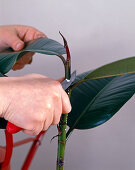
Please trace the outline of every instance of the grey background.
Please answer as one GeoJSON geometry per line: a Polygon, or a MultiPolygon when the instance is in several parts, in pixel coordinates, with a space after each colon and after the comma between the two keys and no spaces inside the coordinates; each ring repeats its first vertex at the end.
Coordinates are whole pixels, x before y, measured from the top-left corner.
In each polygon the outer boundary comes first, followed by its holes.
{"type": "MultiPolygon", "coordinates": [[[[68,40],[72,56],[72,70],[76,69],[78,73],[80,73],[95,68],[112,61],[126,57],[135,55],[135,0],[87,0],[83,1],[77,0],[67,0],[69,1],[57,0],[54,1],[50,0],[42,1],[44,0],[0,0],[0,25],[13,24],[19,24],[30,25],[35,27],[47,34],[47,36],[62,43],[62,39],[58,33],[59,29],[68,40]]],[[[103,125],[94,129],[82,131],[75,130],[71,136],[67,144],[65,158],[65,170],[123,170],[135,170],[135,149],[134,145],[135,141],[135,123],[134,104],[135,100],[133,96],[132,98],[112,119],[103,125]]],[[[56,79],[63,76],[64,72],[62,64],[56,56],[44,56],[38,54],[34,56],[33,64],[31,66],[27,66],[21,71],[8,73],[11,76],[17,76],[33,72],[43,74],[56,79]]],[[[57,144],[57,140],[55,138],[50,144],[50,139],[57,134],[56,127],[51,127],[48,132],[31,166],[30,170],[54,170],[55,168],[57,144]]],[[[30,145],[26,145],[15,149],[12,161],[12,170],[19,170],[27,151],[30,145]]],[[[28,136],[21,133],[13,136],[15,140],[26,138],[28,136]]],[[[4,144],[4,135],[2,130],[0,136],[1,144],[4,144]]]]}

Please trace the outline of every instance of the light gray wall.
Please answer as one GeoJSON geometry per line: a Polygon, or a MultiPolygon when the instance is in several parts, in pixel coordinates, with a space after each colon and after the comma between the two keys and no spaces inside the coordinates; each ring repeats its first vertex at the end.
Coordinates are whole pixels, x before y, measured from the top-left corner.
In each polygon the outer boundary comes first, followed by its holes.
{"type": "MultiPolygon", "coordinates": [[[[0,0],[0,25],[11,24],[22,24],[34,26],[47,34],[47,36],[62,43],[62,40],[58,33],[59,29],[67,39],[71,50],[72,58],[72,70],[76,69],[78,73],[80,73],[95,68],[112,61],[126,57],[135,55],[135,0],[87,0],[83,1],[79,0],[70,0],[66,1],[60,0],[45,0],[0,0]]],[[[74,131],[67,144],[65,159],[65,170],[122,170],[135,170],[135,149],[134,145],[135,141],[135,123],[134,104],[135,101],[134,96],[112,119],[103,125],[94,129],[83,131],[74,131]]],[[[31,166],[30,170],[55,170],[57,140],[55,138],[50,144],[50,139],[57,134],[56,127],[52,127],[48,132],[31,166]]],[[[40,73],[55,78],[63,77],[63,67],[61,62],[54,56],[43,56],[38,54],[34,58],[33,64],[18,72],[10,72],[9,75],[12,76],[20,75],[32,72],[40,73]]],[[[20,169],[20,164],[22,163],[28,149],[28,145],[15,149],[14,156],[12,160],[12,169],[16,170],[20,169]]],[[[17,140],[27,137],[21,133],[14,136],[16,141],[17,140]]],[[[1,143],[3,143],[3,134],[1,131],[1,143]]]]}

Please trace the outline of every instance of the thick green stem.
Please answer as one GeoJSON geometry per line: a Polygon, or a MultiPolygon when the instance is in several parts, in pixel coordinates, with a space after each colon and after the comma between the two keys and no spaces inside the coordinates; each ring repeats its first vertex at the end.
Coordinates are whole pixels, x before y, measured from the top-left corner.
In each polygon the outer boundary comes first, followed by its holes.
{"type": "MultiPolygon", "coordinates": [[[[58,143],[57,159],[57,170],[63,170],[64,162],[65,144],[66,146],[66,130],[67,124],[68,114],[62,114],[60,122],[58,128],[59,128],[58,143]]],[[[67,42],[63,35],[60,32],[61,37],[62,36],[64,43],[64,45],[66,49],[67,56],[66,63],[65,61],[63,62],[65,67],[65,79],[66,79],[70,80],[71,74],[71,61],[70,52],[68,47],[67,42]]],[[[69,87],[66,91],[69,96],[69,87]]]]}
{"type": "MultiPolygon", "coordinates": [[[[64,157],[66,142],[66,132],[67,122],[68,114],[62,114],[61,119],[59,125],[59,130],[60,132],[58,138],[58,143],[57,158],[57,170],[63,170],[64,162],[64,157]]],[[[70,64],[70,60],[67,60],[65,66],[65,77],[66,79],[70,79],[71,74],[70,70],[71,68],[70,64]]],[[[67,94],[69,94],[69,89],[66,90],[67,94]]]]}
{"type": "Polygon", "coordinates": [[[59,126],[61,131],[61,135],[59,136],[58,137],[58,149],[57,154],[58,152],[57,159],[57,170],[63,170],[64,162],[65,144],[66,146],[66,125],[67,127],[66,123],[67,119],[67,114],[62,114],[61,121],[59,126]]]}

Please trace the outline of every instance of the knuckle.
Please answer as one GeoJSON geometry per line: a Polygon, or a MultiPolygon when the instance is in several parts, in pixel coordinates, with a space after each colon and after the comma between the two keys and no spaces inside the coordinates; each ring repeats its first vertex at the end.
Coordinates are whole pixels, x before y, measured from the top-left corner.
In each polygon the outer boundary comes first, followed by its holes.
{"type": "Polygon", "coordinates": [[[56,114],[54,116],[52,124],[55,125],[59,123],[60,122],[61,114],[62,110],[58,110],[56,114]]]}
{"type": "Polygon", "coordinates": [[[32,133],[34,136],[39,134],[42,130],[42,128],[41,124],[36,125],[38,126],[33,127],[32,132],[32,133]]]}
{"type": "Polygon", "coordinates": [[[43,130],[46,131],[49,127],[51,125],[46,125],[45,123],[44,128],[43,130]]]}
{"type": "Polygon", "coordinates": [[[42,123],[44,120],[44,114],[42,113],[38,114],[37,113],[36,119],[37,123],[42,123]]]}
{"type": "Polygon", "coordinates": [[[33,130],[32,133],[34,136],[38,135],[40,132],[41,131],[33,130]]]}
{"type": "Polygon", "coordinates": [[[56,118],[53,122],[53,123],[51,124],[56,125],[60,122],[60,118],[56,118]]]}
{"type": "Polygon", "coordinates": [[[54,99],[58,100],[59,99],[61,95],[61,90],[60,92],[61,86],[61,85],[58,81],[54,81],[53,84],[53,89],[52,87],[53,94],[52,92],[53,96],[53,100],[54,99]]]}
{"type": "Polygon", "coordinates": [[[56,101],[60,100],[60,94],[58,92],[54,91],[53,96],[53,101],[56,101]]]}
{"type": "Polygon", "coordinates": [[[24,125],[26,126],[24,128],[27,130],[31,130],[35,127],[33,127],[33,123],[30,123],[30,122],[24,125]]]}
{"type": "Polygon", "coordinates": [[[44,121],[44,116],[41,114],[36,114],[38,115],[34,115],[32,120],[27,123],[24,128],[27,130],[36,131],[36,132],[40,130],[42,125],[44,121]]]}
{"type": "MultiPolygon", "coordinates": [[[[26,32],[30,31],[28,32],[32,32],[37,31],[35,30],[37,29],[32,26],[26,26],[26,27],[28,31],[26,32]]],[[[25,27],[24,25],[23,27],[25,27]]]]}
{"type": "Polygon", "coordinates": [[[33,114],[33,123],[32,121],[34,127],[35,124],[37,127],[40,127],[43,123],[45,119],[45,112],[43,111],[39,111],[37,112],[35,113],[37,114],[33,114]]]}
{"type": "Polygon", "coordinates": [[[54,79],[53,83],[56,88],[60,88],[61,86],[60,82],[55,80],[54,79]]]}

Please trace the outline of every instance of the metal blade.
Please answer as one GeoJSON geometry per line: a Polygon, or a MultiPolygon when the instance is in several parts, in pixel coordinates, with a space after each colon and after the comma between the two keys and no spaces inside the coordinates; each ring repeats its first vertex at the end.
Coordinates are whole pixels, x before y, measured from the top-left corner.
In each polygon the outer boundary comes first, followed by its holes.
{"type": "Polygon", "coordinates": [[[69,79],[65,79],[61,84],[64,90],[66,90],[69,86],[70,88],[70,86],[75,79],[76,77],[76,70],[71,74],[71,78],[69,79]]]}

